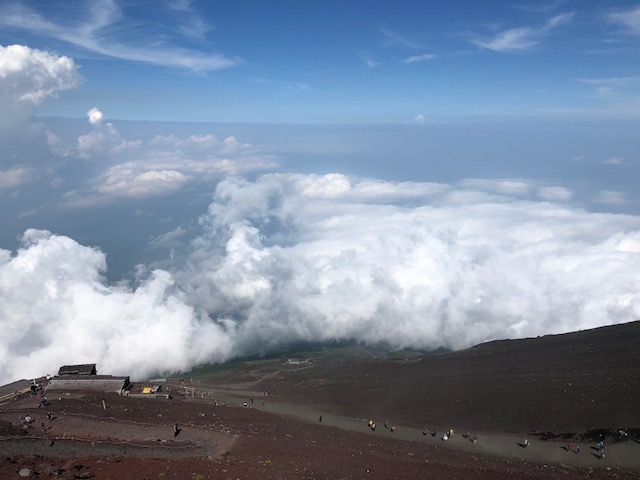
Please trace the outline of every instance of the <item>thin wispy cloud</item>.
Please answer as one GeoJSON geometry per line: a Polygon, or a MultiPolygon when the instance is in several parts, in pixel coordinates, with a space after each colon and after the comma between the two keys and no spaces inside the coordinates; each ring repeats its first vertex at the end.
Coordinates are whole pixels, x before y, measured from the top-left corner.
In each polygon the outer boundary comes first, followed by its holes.
{"type": "Polygon", "coordinates": [[[540,13],[548,14],[558,9],[562,5],[567,3],[567,0],[558,0],[553,2],[538,4],[529,4],[515,5],[514,8],[518,10],[529,12],[540,13]]]}
{"type": "Polygon", "coordinates": [[[380,65],[380,62],[378,62],[368,57],[364,57],[363,60],[366,66],[370,68],[372,68],[376,67],[380,65]]]}
{"type": "Polygon", "coordinates": [[[603,160],[604,165],[621,166],[627,166],[631,165],[622,158],[616,156],[612,156],[607,158],[603,160]]]}
{"type": "MultiPolygon", "coordinates": [[[[131,20],[126,17],[116,2],[112,0],[102,0],[87,4],[87,10],[83,21],[74,23],[50,20],[38,12],[18,4],[14,4],[0,9],[0,26],[24,30],[36,35],[65,42],[87,52],[130,61],[139,62],[174,68],[178,68],[201,72],[217,70],[233,67],[243,63],[239,58],[184,48],[153,32],[151,25],[136,24],[135,28],[124,28],[132,25],[131,20]],[[138,36],[135,42],[117,33],[127,30],[135,31],[138,36]],[[140,42],[139,38],[145,38],[144,44],[140,42]],[[147,32],[144,27],[149,27],[147,32]]],[[[200,32],[204,31],[205,27],[201,25],[200,32]]]]}
{"type": "Polygon", "coordinates": [[[385,37],[385,46],[401,46],[413,49],[423,49],[424,47],[416,42],[387,28],[381,28],[381,31],[385,37]]]}
{"type": "Polygon", "coordinates": [[[624,192],[608,190],[604,190],[599,192],[595,199],[596,202],[603,205],[612,206],[622,206],[628,204],[629,200],[627,194],[624,192]]]}
{"type": "Polygon", "coordinates": [[[624,77],[594,78],[578,78],[577,80],[582,83],[593,87],[595,96],[608,96],[623,89],[627,89],[630,87],[640,87],[640,76],[626,76],[624,77]]]}
{"type": "Polygon", "coordinates": [[[547,20],[542,26],[536,27],[527,26],[508,29],[499,32],[491,38],[487,39],[483,39],[475,38],[471,40],[473,44],[483,49],[487,49],[497,52],[516,52],[527,51],[539,44],[550,31],[562,25],[569,23],[573,17],[573,13],[564,13],[555,16],[547,20]]]}
{"type": "Polygon", "coordinates": [[[186,37],[198,40],[205,40],[207,32],[208,34],[214,28],[204,20],[192,6],[192,0],[173,0],[168,3],[169,9],[182,15],[181,23],[179,25],[177,29],[178,32],[186,37]]]}
{"type": "Polygon", "coordinates": [[[610,22],[621,26],[628,32],[636,35],[640,35],[640,6],[635,6],[637,7],[627,10],[617,11],[609,14],[607,18],[610,22]]]}
{"type": "Polygon", "coordinates": [[[412,56],[406,58],[402,60],[402,63],[409,64],[414,63],[418,63],[430,60],[434,58],[435,58],[435,54],[424,54],[420,55],[412,56]]]}
{"type": "Polygon", "coordinates": [[[291,90],[302,91],[307,91],[311,90],[311,88],[308,84],[301,82],[295,82],[287,85],[287,88],[291,90]]]}

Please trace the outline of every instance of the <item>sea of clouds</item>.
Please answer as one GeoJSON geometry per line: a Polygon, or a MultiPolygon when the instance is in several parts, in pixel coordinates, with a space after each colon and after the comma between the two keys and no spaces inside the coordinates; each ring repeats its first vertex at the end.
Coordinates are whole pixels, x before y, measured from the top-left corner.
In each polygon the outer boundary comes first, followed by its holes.
{"type": "Polygon", "coordinates": [[[194,213],[196,227],[171,231],[153,241],[171,243],[171,255],[155,265],[138,265],[135,280],[112,282],[106,280],[107,258],[100,248],[83,245],[67,236],[33,228],[23,233],[18,250],[0,249],[0,383],[55,372],[61,364],[96,362],[101,373],[125,374],[137,379],[177,371],[250,353],[264,353],[293,342],[351,340],[397,348],[465,348],[481,341],[565,332],[640,319],[640,216],[589,212],[570,202],[573,193],[566,187],[529,181],[471,179],[457,183],[395,182],[336,173],[323,175],[274,172],[274,159],[231,137],[220,140],[213,136],[157,136],[147,142],[125,139],[97,108],[87,112],[91,131],[69,146],[33,119],[38,103],[82,83],[73,60],[20,46],[0,47],[0,93],[13,112],[0,123],[4,144],[0,166],[0,194],[13,196],[45,178],[58,185],[56,165],[73,165],[100,157],[102,169],[58,196],[60,208],[92,208],[109,202],[170,195],[198,182],[210,182],[212,197],[208,210],[194,213]],[[20,124],[31,128],[19,137],[43,138],[50,158],[47,168],[38,168],[26,154],[26,144],[8,141],[20,124]]]}

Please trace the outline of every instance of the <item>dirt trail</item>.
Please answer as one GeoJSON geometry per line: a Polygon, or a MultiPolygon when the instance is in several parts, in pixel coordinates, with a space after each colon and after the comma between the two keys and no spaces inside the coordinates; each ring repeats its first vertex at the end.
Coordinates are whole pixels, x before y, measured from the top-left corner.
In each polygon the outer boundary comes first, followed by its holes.
{"type": "MultiPolygon", "coordinates": [[[[246,401],[249,407],[306,421],[318,423],[322,414],[322,425],[331,426],[372,435],[422,442],[442,448],[451,448],[459,450],[540,463],[551,462],[582,467],[640,469],[640,444],[630,441],[607,445],[605,459],[600,459],[595,444],[579,444],[574,442],[573,451],[568,451],[567,443],[555,441],[544,441],[526,434],[470,432],[479,437],[476,444],[463,437],[464,426],[458,425],[440,426],[431,424],[429,428],[438,432],[435,437],[430,434],[424,436],[422,430],[397,424],[394,433],[384,427],[385,419],[374,419],[378,426],[374,432],[368,426],[368,418],[355,418],[337,415],[310,406],[291,404],[280,398],[263,397],[262,392],[246,389],[258,382],[248,382],[227,387],[200,385],[200,389],[211,391],[211,399],[234,406],[242,406],[246,401]],[[454,436],[448,441],[442,441],[442,434],[451,427],[455,430],[454,436]],[[523,448],[522,444],[527,437],[530,443],[529,448],[523,448]],[[253,403],[249,401],[250,396],[254,399],[253,403]],[[580,453],[575,452],[579,445],[580,453]]],[[[394,419],[389,419],[391,428],[394,419]]]]}

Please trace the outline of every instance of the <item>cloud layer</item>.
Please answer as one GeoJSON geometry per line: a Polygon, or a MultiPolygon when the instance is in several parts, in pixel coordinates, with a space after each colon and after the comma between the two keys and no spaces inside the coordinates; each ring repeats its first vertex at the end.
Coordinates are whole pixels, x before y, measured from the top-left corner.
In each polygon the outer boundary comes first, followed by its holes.
{"type": "MultiPolygon", "coordinates": [[[[1,381],[54,371],[61,363],[97,361],[103,372],[131,374],[137,378],[167,371],[182,371],[200,363],[222,361],[237,355],[267,351],[298,340],[317,341],[353,339],[368,344],[384,343],[392,348],[461,348],[494,338],[535,336],[640,319],[640,283],[636,273],[640,267],[640,217],[590,213],[546,201],[524,201],[503,193],[491,192],[480,183],[459,186],[421,183],[394,183],[332,175],[268,174],[254,181],[232,176],[220,182],[207,213],[200,217],[200,231],[160,269],[149,271],[142,267],[135,285],[109,285],[102,276],[106,267],[104,254],[65,237],[34,230],[26,231],[20,251],[0,253],[0,327],[5,333],[0,349],[1,381]]],[[[567,192],[549,189],[544,197],[563,198],[567,192]]]]}

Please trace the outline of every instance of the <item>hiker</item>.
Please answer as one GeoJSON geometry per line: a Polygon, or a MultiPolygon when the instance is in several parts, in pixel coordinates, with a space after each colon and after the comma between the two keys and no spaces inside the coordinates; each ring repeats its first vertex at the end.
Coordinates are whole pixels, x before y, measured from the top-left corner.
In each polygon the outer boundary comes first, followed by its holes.
{"type": "MultiPolygon", "coordinates": [[[[476,444],[478,440],[478,439],[477,435],[474,435],[472,439],[472,443],[476,444]]],[[[528,446],[528,439],[527,441],[526,440],[528,446]]]]}
{"type": "Polygon", "coordinates": [[[47,412],[47,417],[49,422],[53,421],[52,420],[52,414],[51,412],[47,412]]]}
{"type": "Polygon", "coordinates": [[[322,422],[322,415],[319,415],[319,422],[322,422]]]}
{"type": "Polygon", "coordinates": [[[373,420],[370,419],[368,423],[368,426],[371,428],[373,424],[373,420]]]}
{"type": "Polygon", "coordinates": [[[569,442],[567,445],[567,451],[572,451],[573,446],[572,442],[569,442]]]}
{"type": "Polygon", "coordinates": [[[444,433],[442,437],[442,441],[448,441],[449,439],[449,435],[448,437],[447,433],[444,433]]]}
{"type": "Polygon", "coordinates": [[[385,429],[388,429],[389,427],[389,422],[387,421],[386,420],[384,425],[385,429]]]}
{"type": "Polygon", "coordinates": [[[437,435],[437,433],[435,429],[434,429],[431,434],[433,436],[431,437],[436,437],[437,435]]]}
{"type": "Polygon", "coordinates": [[[178,423],[175,423],[173,429],[174,433],[174,437],[177,437],[181,430],[178,423]]]}
{"type": "Polygon", "coordinates": [[[577,446],[576,449],[575,453],[578,454],[580,453],[580,446],[577,446]]]}
{"type": "Polygon", "coordinates": [[[392,433],[394,433],[396,429],[396,425],[394,425],[396,424],[392,425],[391,430],[392,433]]]}
{"type": "Polygon", "coordinates": [[[523,443],[523,447],[526,448],[528,448],[530,444],[529,440],[527,439],[525,439],[523,443]]]}
{"type": "Polygon", "coordinates": [[[372,431],[375,431],[376,427],[376,425],[374,422],[371,426],[372,431]]]}

